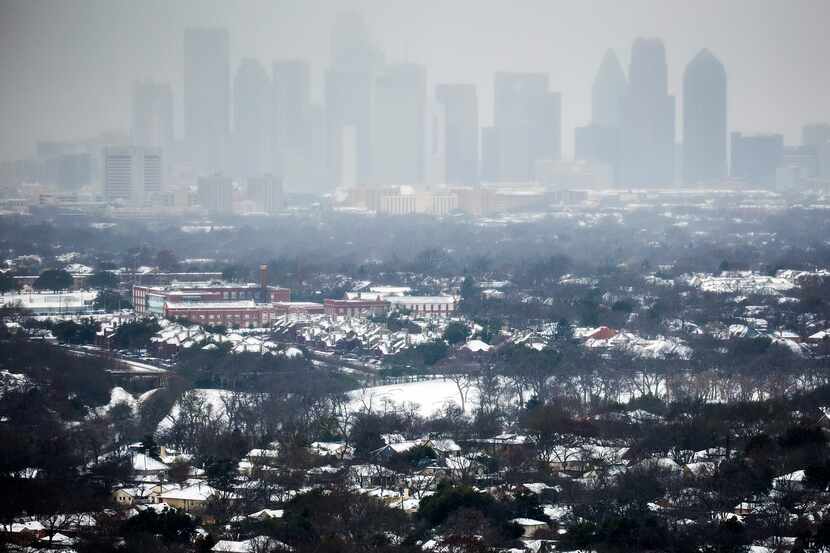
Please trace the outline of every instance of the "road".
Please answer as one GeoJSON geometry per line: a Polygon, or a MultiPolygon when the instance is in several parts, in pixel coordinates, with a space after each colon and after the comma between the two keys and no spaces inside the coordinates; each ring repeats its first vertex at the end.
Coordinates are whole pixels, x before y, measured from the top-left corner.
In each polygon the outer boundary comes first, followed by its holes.
{"type": "Polygon", "coordinates": [[[60,346],[68,350],[72,353],[80,357],[95,357],[103,359],[113,360],[118,363],[118,367],[108,371],[115,374],[124,374],[147,375],[154,374],[158,375],[165,374],[169,371],[164,368],[133,360],[117,354],[111,351],[95,346],[82,346],[62,344],[60,346]]]}

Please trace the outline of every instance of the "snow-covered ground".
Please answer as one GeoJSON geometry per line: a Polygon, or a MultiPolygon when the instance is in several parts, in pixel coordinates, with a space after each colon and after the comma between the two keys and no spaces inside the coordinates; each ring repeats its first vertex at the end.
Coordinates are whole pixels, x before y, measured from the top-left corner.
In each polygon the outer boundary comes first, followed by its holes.
{"type": "MultiPolygon", "coordinates": [[[[422,416],[429,416],[441,411],[449,404],[461,405],[459,390],[455,383],[450,380],[440,379],[434,379],[416,382],[377,386],[355,390],[349,393],[352,400],[351,405],[355,411],[370,409],[375,412],[381,412],[403,406],[417,405],[417,411],[422,416]]],[[[478,392],[472,387],[467,391],[467,399],[465,403],[465,411],[470,414],[472,406],[478,402],[478,392]]]]}
{"type": "Polygon", "coordinates": [[[14,391],[25,391],[34,385],[27,376],[21,373],[13,373],[6,370],[0,370],[0,399],[6,393],[14,391]]]}
{"type": "Polygon", "coordinates": [[[134,414],[138,414],[138,409],[142,403],[154,394],[160,388],[155,388],[141,394],[136,397],[121,387],[117,386],[111,389],[111,395],[109,403],[100,407],[95,410],[98,416],[104,416],[113,408],[119,404],[125,404],[130,407],[134,414]]]}

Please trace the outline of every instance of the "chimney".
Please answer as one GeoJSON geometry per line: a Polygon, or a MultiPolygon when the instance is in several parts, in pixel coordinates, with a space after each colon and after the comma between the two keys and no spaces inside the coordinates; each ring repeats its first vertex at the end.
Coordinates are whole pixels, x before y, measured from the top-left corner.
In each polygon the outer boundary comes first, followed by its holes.
{"type": "Polygon", "coordinates": [[[260,267],[260,286],[263,290],[267,288],[268,282],[268,269],[267,265],[263,264],[260,267]]]}

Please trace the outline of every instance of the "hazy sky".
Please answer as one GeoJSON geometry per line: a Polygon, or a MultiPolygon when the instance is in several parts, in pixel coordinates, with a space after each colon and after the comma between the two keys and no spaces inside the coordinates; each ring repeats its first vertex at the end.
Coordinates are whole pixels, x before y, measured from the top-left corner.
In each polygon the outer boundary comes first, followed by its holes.
{"type": "Polygon", "coordinates": [[[0,160],[28,155],[37,139],[76,139],[92,136],[103,130],[128,130],[131,82],[145,78],[171,81],[176,98],[177,130],[181,133],[182,30],[189,26],[226,26],[230,32],[233,70],[241,57],[255,57],[267,65],[279,58],[307,58],[313,63],[315,94],[320,97],[322,73],[329,56],[329,31],[337,11],[361,9],[377,42],[392,61],[405,60],[427,64],[430,86],[438,82],[472,82],[478,84],[482,124],[488,124],[492,116],[492,73],[498,70],[538,71],[550,74],[552,89],[563,92],[564,144],[566,154],[572,151],[573,128],[587,122],[590,116],[590,86],[605,49],[614,47],[627,71],[629,47],[636,36],[660,36],[667,44],[670,90],[678,96],[678,133],[680,124],[681,82],[684,66],[700,48],[709,47],[724,63],[729,75],[730,130],[785,132],[788,142],[798,141],[802,123],[830,120],[830,0],[353,0],[256,0],[233,2],[206,0],[0,0],[0,160]]]}

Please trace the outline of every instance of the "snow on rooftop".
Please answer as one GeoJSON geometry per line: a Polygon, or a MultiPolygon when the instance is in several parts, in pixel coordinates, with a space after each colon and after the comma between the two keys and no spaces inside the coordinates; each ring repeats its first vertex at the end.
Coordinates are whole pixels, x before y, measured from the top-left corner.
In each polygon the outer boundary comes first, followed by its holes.
{"type": "Polygon", "coordinates": [[[486,352],[491,350],[492,346],[480,340],[475,339],[468,342],[462,347],[473,352],[486,352]]]}

